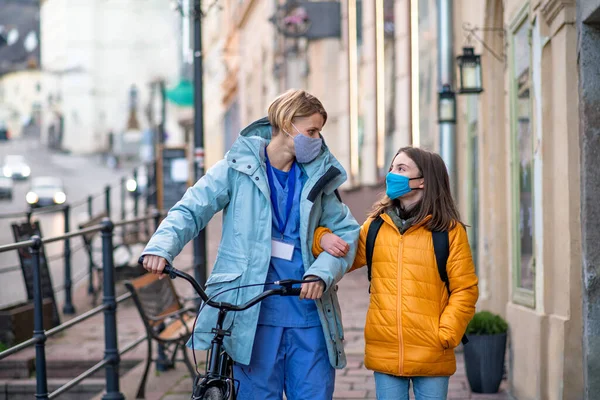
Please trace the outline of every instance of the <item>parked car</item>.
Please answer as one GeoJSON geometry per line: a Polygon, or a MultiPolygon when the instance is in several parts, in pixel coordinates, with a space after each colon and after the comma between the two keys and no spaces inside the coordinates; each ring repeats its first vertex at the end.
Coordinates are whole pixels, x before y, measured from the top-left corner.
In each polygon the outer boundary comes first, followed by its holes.
{"type": "Polygon", "coordinates": [[[5,177],[10,178],[17,180],[22,180],[26,179],[30,176],[31,172],[30,168],[27,164],[23,156],[17,155],[9,155],[5,157],[4,163],[2,168],[2,172],[5,177]]]}
{"type": "Polygon", "coordinates": [[[0,121],[0,141],[5,141],[9,140],[10,136],[9,130],[8,129],[6,125],[3,121],[0,121]]]}
{"type": "Polygon", "coordinates": [[[2,199],[6,198],[10,200],[12,200],[13,190],[13,182],[11,178],[8,178],[0,175],[0,199],[2,199]]]}
{"type": "Polygon", "coordinates": [[[59,178],[51,177],[37,177],[32,179],[30,190],[26,193],[26,202],[32,207],[40,207],[54,205],[64,204],[67,199],[63,183],[59,178]]]}

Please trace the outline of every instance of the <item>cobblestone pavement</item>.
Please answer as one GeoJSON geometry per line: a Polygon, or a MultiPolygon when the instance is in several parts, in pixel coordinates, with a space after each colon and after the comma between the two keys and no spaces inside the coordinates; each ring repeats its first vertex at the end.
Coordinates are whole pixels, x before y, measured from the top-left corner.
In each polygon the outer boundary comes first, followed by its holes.
{"type": "MultiPolygon", "coordinates": [[[[346,275],[339,284],[340,288],[338,292],[343,313],[343,320],[345,328],[345,346],[348,359],[348,364],[345,369],[337,371],[336,384],[334,399],[376,399],[373,373],[365,368],[363,364],[364,348],[363,328],[369,300],[368,291],[368,281],[364,269],[346,275]]],[[[462,352],[457,352],[457,372],[450,379],[448,400],[507,400],[511,399],[507,392],[507,385],[504,381],[499,394],[471,394],[465,373],[464,362],[462,352]]],[[[182,379],[161,399],[168,400],[180,400],[189,399],[190,379],[182,379]]],[[[179,368],[183,371],[183,367],[179,368]]]]}
{"type": "MultiPolygon", "coordinates": [[[[337,372],[336,387],[334,399],[376,399],[373,373],[364,368],[363,361],[364,344],[363,333],[364,323],[369,300],[366,273],[364,269],[348,274],[340,283],[339,295],[345,329],[345,346],[348,358],[348,367],[337,372]]],[[[103,318],[101,314],[90,319],[85,323],[74,327],[55,337],[49,339],[47,343],[47,357],[50,377],[59,378],[71,378],[75,377],[66,367],[71,360],[88,360],[94,363],[102,359],[104,347],[103,318]]],[[[175,370],[159,373],[151,369],[146,390],[146,399],[157,400],[189,400],[192,382],[187,371],[182,363],[178,363],[175,370]]],[[[462,352],[457,352],[457,373],[451,377],[448,400],[464,399],[507,400],[511,398],[506,391],[507,385],[504,381],[500,393],[491,395],[478,395],[470,392],[466,377],[462,352]]],[[[144,328],[137,312],[130,300],[118,306],[117,312],[118,322],[119,347],[123,348],[144,333],[144,328]]],[[[123,365],[122,370],[133,368],[125,373],[121,380],[121,391],[127,399],[134,399],[143,368],[143,362],[134,367],[135,362],[143,360],[146,354],[146,347],[143,343],[122,357],[123,365]]],[[[208,263],[212,265],[220,233],[220,218],[215,218],[208,228],[209,248],[208,263]]],[[[14,362],[15,372],[21,364],[34,360],[34,348],[9,357],[9,362],[14,362]]],[[[76,293],[74,301],[80,313],[91,307],[86,292],[80,288],[76,293]]],[[[176,261],[175,266],[181,268],[192,264],[191,246],[188,246],[176,261]]],[[[191,288],[183,280],[175,280],[176,287],[180,294],[188,297],[191,293],[191,288]]],[[[197,353],[198,360],[204,360],[205,356],[202,351],[197,353]]],[[[124,294],[124,289],[120,285],[119,292],[124,294]]],[[[103,378],[103,374],[99,374],[97,378],[103,378]]]]}

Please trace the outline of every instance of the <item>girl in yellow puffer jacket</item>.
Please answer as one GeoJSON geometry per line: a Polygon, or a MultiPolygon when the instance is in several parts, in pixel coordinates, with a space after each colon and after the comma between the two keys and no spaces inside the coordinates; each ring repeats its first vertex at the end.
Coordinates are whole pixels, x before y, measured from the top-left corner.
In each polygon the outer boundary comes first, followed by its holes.
{"type": "MultiPolygon", "coordinates": [[[[386,195],[376,203],[370,216],[361,229],[357,253],[351,271],[367,265],[366,242],[370,224],[378,217],[384,220],[374,242],[372,257],[371,299],[365,325],[365,366],[374,371],[378,399],[409,399],[409,387],[411,380],[416,399],[446,399],[449,378],[456,370],[454,348],[460,343],[468,323],[474,314],[478,294],[477,279],[466,232],[451,195],[448,172],[440,155],[417,148],[407,147],[399,150],[393,160],[386,178],[386,195]],[[449,250],[446,267],[448,288],[442,280],[437,266],[432,237],[433,231],[448,232],[449,250]]],[[[327,229],[320,227],[315,232],[313,252],[316,256],[324,250],[335,256],[343,256],[347,250],[346,243],[327,229]]]]}

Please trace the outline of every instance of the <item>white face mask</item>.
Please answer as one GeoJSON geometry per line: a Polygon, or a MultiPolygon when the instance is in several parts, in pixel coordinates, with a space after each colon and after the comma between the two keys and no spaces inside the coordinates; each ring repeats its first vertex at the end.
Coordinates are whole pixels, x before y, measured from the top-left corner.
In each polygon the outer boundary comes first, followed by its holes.
{"type": "Polygon", "coordinates": [[[323,142],[321,138],[311,138],[301,133],[296,126],[292,122],[292,125],[298,133],[295,137],[291,136],[288,132],[284,130],[287,135],[293,139],[296,156],[296,160],[300,163],[308,163],[314,160],[320,153],[323,142]]]}

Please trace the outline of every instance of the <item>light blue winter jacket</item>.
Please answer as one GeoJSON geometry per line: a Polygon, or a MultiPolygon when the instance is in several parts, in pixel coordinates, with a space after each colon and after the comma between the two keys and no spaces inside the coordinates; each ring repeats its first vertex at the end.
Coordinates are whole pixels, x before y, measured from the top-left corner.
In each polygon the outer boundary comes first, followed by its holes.
{"type": "MultiPolygon", "coordinates": [[[[265,282],[271,257],[272,210],[264,154],[271,137],[271,124],[264,117],[245,128],[224,158],[207,171],[206,175],[199,180],[169,212],[142,253],[162,256],[171,263],[186,243],[193,239],[217,212],[223,210],[222,236],[213,270],[206,283],[206,292],[208,296],[232,287],[265,282]]],[[[346,206],[338,199],[336,190],[346,179],[346,172],[324,144],[321,153],[312,163],[300,164],[308,178],[302,192],[300,208],[300,233],[305,274],[319,276],[326,284],[326,290],[322,298],[316,302],[327,344],[330,362],[336,368],[343,368],[346,364],[343,342],[344,335],[336,285],[352,264],[356,250],[360,227],[346,206]],[[350,245],[350,250],[344,258],[337,258],[323,251],[316,260],[311,251],[314,231],[319,226],[328,227],[350,245]]],[[[224,348],[236,362],[249,365],[260,308],[259,304],[245,311],[228,313],[223,327],[232,327],[232,335],[224,339],[224,348]]],[[[214,335],[209,332],[215,327],[217,310],[207,305],[199,316],[194,334],[194,348],[207,350],[214,335]]],[[[213,300],[241,304],[263,292],[264,287],[250,287],[224,293],[213,300]]]]}

